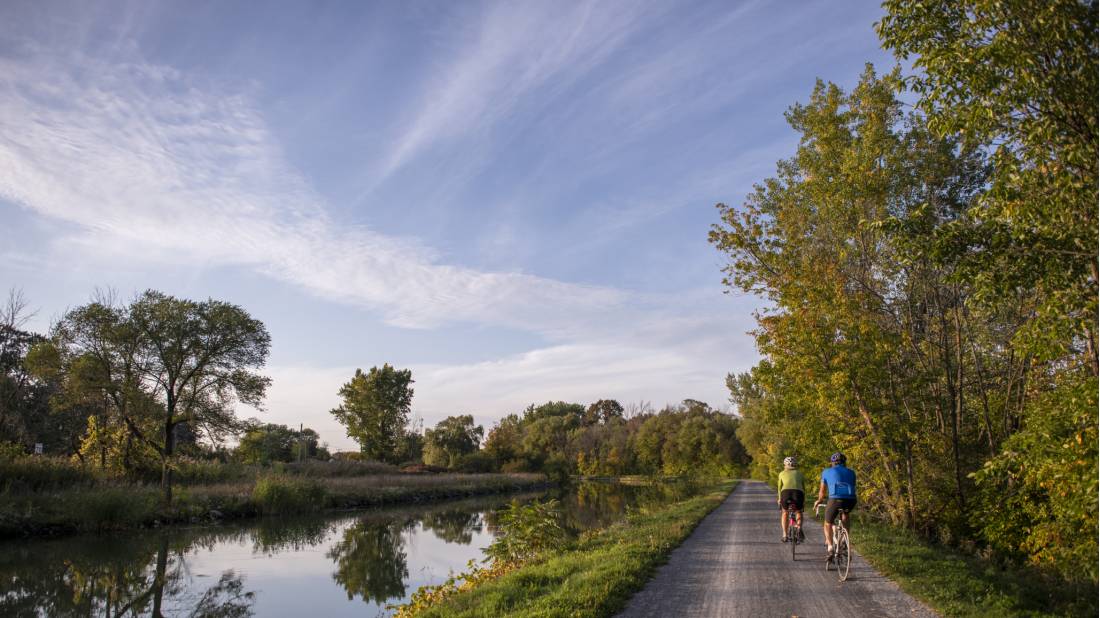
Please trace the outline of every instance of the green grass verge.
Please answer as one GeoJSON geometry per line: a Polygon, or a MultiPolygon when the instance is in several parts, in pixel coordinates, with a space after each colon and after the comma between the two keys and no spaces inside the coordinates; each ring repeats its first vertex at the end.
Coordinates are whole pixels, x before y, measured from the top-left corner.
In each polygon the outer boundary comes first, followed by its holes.
{"type": "Polygon", "coordinates": [[[1071,582],[1046,574],[1035,568],[1002,566],[992,561],[969,555],[957,550],[928,542],[912,532],[864,517],[856,520],[851,533],[855,550],[880,572],[897,582],[903,590],[926,603],[938,612],[949,617],[1009,617],[1097,616],[1097,583],[1071,582]]]}
{"type": "Polygon", "coordinates": [[[584,537],[566,550],[460,593],[418,614],[427,617],[541,617],[564,616],[580,618],[610,616],[622,608],[633,593],[642,588],[657,566],[665,562],[673,549],[689,536],[699,522],[725,499],[737,483],[729,481],[714,486],[697,496],[646,512],[635,513],[615,525],[584,537]]]}

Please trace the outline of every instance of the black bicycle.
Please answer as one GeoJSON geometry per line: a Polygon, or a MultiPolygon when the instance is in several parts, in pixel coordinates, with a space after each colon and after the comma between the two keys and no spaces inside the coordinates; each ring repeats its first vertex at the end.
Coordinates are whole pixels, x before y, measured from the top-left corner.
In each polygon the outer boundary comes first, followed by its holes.
{"type": "MultiPolygon", "coordinates": [[[[848,578],[852,553],[850,537],[847,527],[850,509],[839,509],[838,525],[833,525],[833,538],[834,542],[833,551],[826,559],[826,571],[831,570],[832,566],[836,566],[839,581],[844,582],[848,578]]],[[[826,506],[822,504],[817,506],[817,511],[826,506]]]]}
{"type": "Polygon", "coordinates": [[[795,503],[788,501],[784,506],[787,516],[787,542],[790,544],[792,560],[796,560],[796,546],[802,543],[804,538],[801,532],[801,524],[799,524],[798,510],[795,507],[795,503]]]}

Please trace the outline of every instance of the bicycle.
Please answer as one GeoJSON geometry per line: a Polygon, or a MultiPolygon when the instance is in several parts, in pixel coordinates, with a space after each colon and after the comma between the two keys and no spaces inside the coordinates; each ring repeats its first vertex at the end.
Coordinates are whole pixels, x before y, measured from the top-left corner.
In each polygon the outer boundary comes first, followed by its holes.
{"type": "MultiPolygon", "coordinates": [[[[844,582],[848,578],[851,560],[851,547],[850,538],[847,527],[844,523],[849,517],[850,509],[839,509],[838,524],[833,526],[833,552],[826,558],[826,571],[831,570],[831,565],[836,565],[839,581],[844,582]]],[[[818,514],[827,505],[819,504],[815,512],[818,514]]]]}
{"type": "Polygon", "coordinates": [[[790,544],[792,561],[796,559],[796,546],[802,543],[804,538],[801,532],[801,525],[799,524],[798,511],[795,507],[795,503],[788,501],[784,506],[787,516],[787,542],[790,544]]]}

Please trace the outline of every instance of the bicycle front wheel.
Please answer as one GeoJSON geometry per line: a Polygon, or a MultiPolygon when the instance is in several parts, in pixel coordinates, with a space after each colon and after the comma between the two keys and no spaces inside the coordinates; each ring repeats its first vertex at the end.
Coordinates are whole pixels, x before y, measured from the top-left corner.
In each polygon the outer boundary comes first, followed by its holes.
{"type": "Polygon", "coordinates": [[[842,527],[838,527],[837,542],[835,560],[838,572],[838,577],[839,581],[844,582],[848,578],[851,560],[851,552],[850,539],[848,533],[842,527]]]}

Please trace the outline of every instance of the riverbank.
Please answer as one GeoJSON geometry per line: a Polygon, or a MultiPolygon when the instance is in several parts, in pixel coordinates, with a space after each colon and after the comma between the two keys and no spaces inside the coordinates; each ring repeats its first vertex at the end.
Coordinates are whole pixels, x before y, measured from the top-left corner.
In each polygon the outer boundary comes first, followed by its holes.
{"type": "Polygon", "coordinates": [[[160,505],[161,490],[156,486],[106,482],[39,492],[6,491],[0,494],[0,538],[49,536],[184,523],[191,524],[255,517],[266,514],[280,514],[337,510],[438,501],[459,498],[543,489],[551,485],[545,476],[537,474],[384,474],[339,477],[310,477],[285,474],[267,474],[251,480],[176,487],[173,505],[166,509],[160,505]]]}
{"type": "Polygon", "coordinates": [[[559,551],[477,584],[469,589],[459,584],[460,592],[445,597],[428,607],[404,609],[404,614],[421,617],[572,616],[592,618],[610,616],[622,608],[633,593],[641,589],[657,567],[668,559],[669,554],[689,536],[699,522],[725,499],[736,485],[736,481],[724,481],[710,486],[697,495],[649,510],[641,510],[604,529],[585,534],[559,551]]]}
{"type": "Polygon", "coordinates": [[[898,583],[901,588],[947,617],[1029,616],[1033,617],[1096,616],[1098,591],[1097,583],[1071,582],[1033,567],[999,564],[993,560],[970,555],[956,549],[931,543],[912,532],[864,516],[854,522],[852,537],[855,550],[878,570],[898,583]]]}

